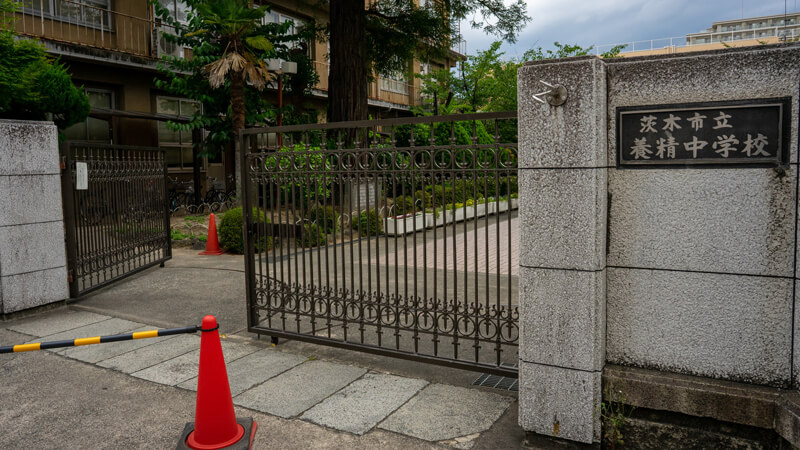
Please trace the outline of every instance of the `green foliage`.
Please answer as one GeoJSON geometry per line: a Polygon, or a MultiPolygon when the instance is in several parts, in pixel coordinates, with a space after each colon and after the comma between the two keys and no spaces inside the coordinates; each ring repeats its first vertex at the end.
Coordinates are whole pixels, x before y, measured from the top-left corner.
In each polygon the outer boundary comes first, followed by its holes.
{"type": "Polygon", "coordinates": [[[330,10],[348,10],[328,26],[328,39],[336,44],[331,46],[331,67],[329,121],[366,119],[367,107],[366,84],[373,73],[388,75],[408,72],[411,60],[415,58],[420,60],[439,59],[446,57],[451,46],[461,38],[456,27],[461,20],[470,17],[472,28],[480,28],[509,42],[514,42],[518,33],[530,19],[526,12],[526,3],[522,0],[517,0],[507,4],[502,0],[449,0],[444,2],[432,1],[421,7],[417,0],[384,0],[376,2],[369,2],[366,8],[358,7],[346,0],[330,0],[330,10]],[[348,21],[346,26],[339,22],[348,21]]]}
{"type": "MultiPolygon", "coordinates": [[[[540,47],[531,49],[525,52],[521,59],[508,59],[500,49],[502,42],[497,40],[485,50],[467,56],[466,60],[461,62],[458,72],[443,69],[419,76],[422,81],[421,91],[426,97],[421,108],[416,108],[415,113],[422,115],[427,115],[435,112],[440,114],[513,111],[518,109],[517,98],[517,72],[525,61],[582,56],[590,54],[593,49],[569,44],[554,43],[555,49],[544,50],[540,47]]],[[[497,122],[500,142],[517,142],[517,120],[503,120],[497,122]]],[[[482,124],[477,130],[480,142],[494,134],[494,124],[482,124]]],[[[617,57],[625,45],[615,47],[600,55],[605,58],[617,57]]],[[[469,137],[467,130],[455,130],[455,136],[459,144],[466,143],[463,136],[469,137]]],[[[437,144],[441,145],[450,133],[441,133],[437,130],[437,144]]],[[[417,141],[417,145],[425,145],[417,141]]]]}
{"type": "Polygon", "coordinates": [[[419,211],[422,209],[418,206],[414,207],[416,201],[414,197],[410,196],[395,196],[393,200],[391,211],[391,216],[401,216],[407,214],[413,213],[415,211],[419,211]]]}
{"type": "Polygon", "coordinates": [[[605,448],[612,449],[624,448],[624,431],[629,419],[635,408],[626,404],[626,399],[624,393],[620,390],[614,388],[612,384],[607,384],[604,388],[603,401],[600,407],[600,416],[603,427],[602,432],[602,440],[605,448]]]}
{"type": "Polygon", "coordinates": [[[322,173],[330,167],[330,163],[326,159],[325,154],[317,147],[306,147],[300,143],[292,147],[281,147],[278,154],[284,153],[286,155],[265,157],[265,168],[270,171],[279,171],[283,173],[293,173],[293,182],[284,183],[280,185],[284,195],[293,200],[301,201],[308,205],[319,203],[331,196],[331,178],[322,173]]]}
{"type": "Polygon", "coordinates": [[[62,130],[75,123],[82,121],[87,117],[90,107],[88,98],[84,92],[73,84],[65,66],[49,58],[44,47],[37,41],[29,39],[18,39],[11,29],[13,15],[9,14],[17,9],[18,4],[5,0],[0,0],[0,13],[9,17],[0,23],[0,90],[3,94],[0,98],[0,118],[6,118],[28,120],[48,120],[50,114],[55,124],[62,130]]]}
{"type": "Polygon", "coordinates": [[[321,207],[323,206],[316,206],[306,211],[306,218],[310,221],[315,223],[323,229],[327,233],[334,233],[340,230],[340,214],[336,212],[333,206],[321,207]]]}
{"type": "Polygon", "coordinates": [[[322,246],[327,243],[327,237],[323,228],[314,223],[306,222],[303,226],[303,233],[301,237],[296,238],[297,245],[303,247],[313,247],[322,246]]]}
{"type": "MultiPolygon", "coordinates": [[[[242,207],[237,207],[227,211],[223,217],[218,230],[220,244],[227,250],[233,253],[244,254],[243,227],[243,220],[242,207]]],[[[256,252],[262,252],[272,248],[272,238],[262,236],[254,245],[256,252]]],[[[271,222],[266,216],[263,211],[253,207],[252,212],[253,221],[256,226],[260,224],[267,224],[271,222]]]]}
{"type": "Polygon", "coordinates": [[[170,231],[171,239],[174,240],[182,240],[186,239],[190,237],[189,235],[184,233],[179,230],[175,229],[171,229],[170,231]]]}
{"type": "Polygon", "coordinates": [[[361,212],[351,223],[353,230],[358,231],[361,236],[377,236],[383,234],[383,221],[378,212],[372,208],[361,212]]]}
{"type": "Polygon", "coordinates": [[[502,0],[451,0],[447,2],[428,2],[428,6],[420,7],[413,0],[385,0],[378,2],[371,2],[365,12],[366,18],[366,43],[368,64],[381,74],[388,74],[405,71],[409,61],[415,56],[421,59],[435,58],[445,55],[456,36],[454,25],[462,19],[470,17],[472,28],[481,28],[488,34],[494,34],[509,42],[515,42],[518,33],[530,19],[526,12],[526,3],[521,0],[506,5],[502,0]],[[427,45],[418,45],[422,41],[427,45]]]}
{"type": "MultiPolygon", "coordinates": [[[[168,122],[167,126],[174,130],[188,131],[203,128],[207,133],[200,156],[213,156],[218,154],[236,139],[233,121],[234,114],[230,78],[224,78],[218,88],[214,88],[210,79],[211,71],[220,67],[213,65],[227,57],[229,46],[243,49],[241,53],[248,65],[244,72],[253,80],[266,73],[264,62],[268,57],[298,62],[298,74],[291,76],[283,88],[292,98],[292,102],[299,106],[319,79],[307,54],[287,45],[295,40],[306,41],[315,37],[315,26],[313,22],[290,35],[291,22],[262,24],[261,19],[269,8],[265,7],[249,9],[245,0],[185,0],[186,5],[190,8],[185,22],[177,22],[158,1],[151,0],[158,18],[174,29],[174,34],[164,33],[164,39],[193,50],[191,60],[166,55],[158,66],[162,76],[153,80],[156,87],[173,95],[200,101],[203,105],[202,112],[186,124],[168,122]]],[[[244,123],[274,125],[277,117],[277,109],[258,92],[263,83],[244,83],[244,123]]],[[[293,105],[288,112],[302,123],[315,122],[317,116],[293,105]]]]}

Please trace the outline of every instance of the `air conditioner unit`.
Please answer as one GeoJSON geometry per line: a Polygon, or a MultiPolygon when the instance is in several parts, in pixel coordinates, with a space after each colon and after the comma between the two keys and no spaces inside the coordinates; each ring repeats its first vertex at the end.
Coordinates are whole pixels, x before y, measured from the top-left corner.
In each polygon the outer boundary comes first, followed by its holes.
{"type": "Polygon", "coordinates": [[[168,41],[164,36],[164,29],[160,29],[158,32],[158,56],[159,58],[163,56],[168,55],[184,58],[184,48],[180,45],[176,43],[168,41]]]}

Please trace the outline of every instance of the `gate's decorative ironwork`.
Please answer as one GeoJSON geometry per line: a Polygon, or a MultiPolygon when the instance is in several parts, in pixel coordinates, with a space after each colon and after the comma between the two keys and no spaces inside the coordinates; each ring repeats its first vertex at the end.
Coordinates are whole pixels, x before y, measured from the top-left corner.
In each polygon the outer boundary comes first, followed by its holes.
{"type": "Polygon", "coordinates": [[[516,376],[518,337],[517,273],[518,269],[516,112],[320,124],[244,130],[241,137],[242,165],[249,331],[507,375],[516,376]]]}
{"type": "Polygon", "coordinates": [[[66,142],[61,147],[63,165],[62,188],[67,245],[70,297],[76,297],[143,269],[163,262],[171,258],[170,224],[166,184],[167,167],[164,150],[88,143],[66,142]],[[85,180],[79,180],[78,167],[86,170],[85,180]]]}

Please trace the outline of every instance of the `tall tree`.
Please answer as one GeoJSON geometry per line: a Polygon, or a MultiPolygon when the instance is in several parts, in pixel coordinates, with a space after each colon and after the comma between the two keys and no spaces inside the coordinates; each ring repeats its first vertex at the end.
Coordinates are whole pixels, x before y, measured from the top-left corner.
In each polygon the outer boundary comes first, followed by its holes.
{"type": "Polygon", "coordinates": [[[229,90],[231,129],[234,138],[245,125],[246,112],[245,101],[245,82],[248,81],[255,89],[262,90],[271,77],[263,58],[272,54],[273,45],[262,23],[267,7],[250,8],[248,0],[223,0],[201,1],[191,0],[186,2],[190,10],[187,24],[180,23],[173,17],[168,9],[155,2],[156,14],[176,31],[175,37],[168,34],[164,36],[182,45],[187,45],[197,50],[191,62],[172,57],[167,60],[178,70],[191,68],[196,75],[199,68],[209,85],[215,89],[225,87],[229,90]]]}
{"type": "Polygon", "coordinates": [[[388,0],[372,1],[365,7],[364,0],[330,0],[330,21],[329,28],[330,52],[329,100],[328,121],[361,120],[368,118],[367,101],[367,85],[374,73],[387,74],[407,71],[408,63],[415,56],[443,58],[452,43],[455,27],[460,20],[472,14],[472,26],[500,36],[503,40],[514,42],[519,31],[531,19],[526,14],[526,6],[523,0],[507,5],[501,0],[431,0],[419,2],[415,0],[388,0]]]}
{"type": "MultiPolygon", "coordinates": [[[[283,88],[291,90],[293,96],[303,96],[318,79],[306,54],[292,50],[289,44],[299,39],[308,39],[307,33],[313,36],[314,30],[300,29],[297,34],[289,34],[290,23],[263,23],[267,7],[250,8],[247,0],[185,0],[187,10],[186,21],[175,20],[174,13],[157,1],[153,0],[157,16],[173,29],[175,33],[164,33],[164,38],[178,45],[192,49],[192,59],[166,55],[160,67],[162,76],[154,81],[156,86],[174,95],[200,101],[204,108],[188,124],[168,123],[170,128],[186,131],[203,128],[207,133],[199,156],[213,156],[232,146],[241,130],[247,124],[262,124],[272,122],[277,114],[277,109],[263,98],[260,92],[270,80],[271,74],[267,72],[266,59],[276,57],[298,63],[299,73],[283,88]]],[[[302,121],[303,111],[291,110],[291,119],[302,121]]],[[[238,167],[240,159],[237,155],[234,163],[238,167]]]]}
{"type": "Polygon", "coordinates": [[[11,0],[0,0],[0,93],[0,118],[35,120],[52,120],[62,130],[86,118],[90,109],[89,100],[84,91],[74,85],[65,66],[49,58],[43,45],[35,40],[18,38],[13,30],[14,14],[21,5],[11,0]]]}

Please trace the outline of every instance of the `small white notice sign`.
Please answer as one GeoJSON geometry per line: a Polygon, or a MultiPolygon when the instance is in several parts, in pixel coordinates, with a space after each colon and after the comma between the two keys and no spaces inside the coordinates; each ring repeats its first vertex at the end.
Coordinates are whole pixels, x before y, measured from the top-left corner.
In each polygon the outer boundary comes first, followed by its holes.
{"type": "Polygon", "coordinates": [[[76,190],[88,190],[88,172],[87,163],[83,162],[76,162],[76,190]]]}

